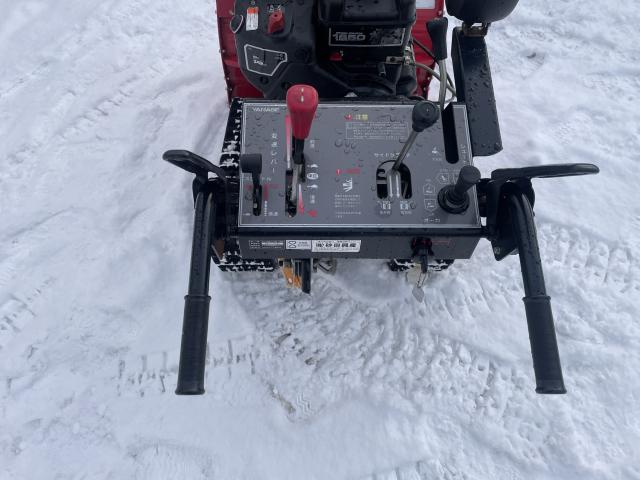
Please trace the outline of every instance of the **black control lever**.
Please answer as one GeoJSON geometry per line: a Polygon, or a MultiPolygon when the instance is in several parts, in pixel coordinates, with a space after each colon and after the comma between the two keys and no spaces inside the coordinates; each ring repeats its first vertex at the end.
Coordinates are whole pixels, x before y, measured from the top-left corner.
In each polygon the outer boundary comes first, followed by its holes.
{"type": "Polygon", "coordinates": [[[523,299],[528,328],[533,363],[536,382],[536,392],[542,394],[561,394],[566,393],[561,366],[550,299],[547,295],[531,204],[526,194],[521,192],[507,195],[506,199],[511,220],[511,224],[518,250],[525,293],[523,299]]]}
{"type": "Polygon", "coordinates": [[[215,224],[215,204],[213,200],[213,192],[209,189],[203,188],[196,197],[190,270],[188,292],[185,298],[180,356],[176,394],[181,395],[200,395],[204,393],[204,384],[209,314],[209,309],[211,298],[209,294],[209,285],[211,254],[211,246],[214,233],[213,228],[215,224]]]}
{"type": "Polygon", "coordinates": [[[215,235],[216,204],[214,198],[216,187],[222,182],[226,193],[227,178],[223,169],[204,158],[185,150],[171,150],[164,153],[163,159],[196,176],[193,184],[195,207],[188,292],[185,298],[181,344],[176,395],[200,395],[204,393],[204,385],[210,300],[209,285],[212,241],[215,235]],[[214,173],[219,179],[208,179],[208,172],[214,173]]]}
{"type": "Polygon", "coordinates": [[[440,17],[427,22],[427,29],[432,41],[434,58],[438,65],[440,76],[439,103],[441,109],[443,111],[446,97],[447,81],[446,60],[448,56],[447,50],[447,43],[448,21],[447,17],[440,17]]]}
{"type": "Polygon", "coordinates": [[[422,101],[414,105],[412,112],[412,130],[408,138],[393,165],[392,170],[398,171],[400,167],[416,139],[418,134],[434,125],[438,120],[440,116],[440,113],[436,105],[430,101],[422,101]]]}
{"type": "Polygon", "coordinates": [[[463,213],[469,206],[470,202],[468,190],[479,183],[481,179],[480,171],[475,166],[466,165],[460,170],[456,184],[448,185],[442,188],[438,195],[438,201],[441,207],[446,211],[450,213],[457,214],[463,213]]]}
{"type": "Polygon", "coordinates": [[[253,214],[257,216],[261,214],[262,194],[262,186],[260,181],[260,177],[262,172],[262,154],[242,154],[240,157],[240,165],[242,172],[251,174],[253,187],[252,192],[253,214]]]}
{"type": "Polygon", "coordinates": [[[530,179],[593,174],[599,173],[598,167],[591,164],[559,164],[509,169],[501,169],[493,171],[490,179],[483,180],[479,187],[479,194],[484,200],[487,220],[486,225],[488,236],[491,240],[495,258],[501,260],[517,249],[519,257],[525,293],[523,299],[527,322],[536,382],[536,392],[543,394],[561,394],[566,393],[561,366],[550,299],[547,295],[534,220],[533,205],[534,195],[530,179]]]}
{"type": "Polygon", "coordinates": [[[434,59],[439,62],[439,61],[444,60],[448,57],[446,37],[448,29],[448,20],[445,16],[444,17],[436,18],[429,21],[426,26],[432,42],[432,51],[434,55],[434,59]]]}

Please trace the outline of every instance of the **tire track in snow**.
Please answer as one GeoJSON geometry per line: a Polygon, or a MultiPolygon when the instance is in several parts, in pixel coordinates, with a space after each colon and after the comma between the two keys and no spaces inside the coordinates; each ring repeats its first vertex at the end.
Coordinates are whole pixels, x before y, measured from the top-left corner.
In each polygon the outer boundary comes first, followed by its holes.
{"type": "MultiPolygon", "coordinates": [[[[207,363],[207,391],[212,392],[224,388],[232,379],[242,381],[253,375],[268,387],[270,395],[282,406],[292,422],[307,421],[321,414],[325,408],[354,393],[394,400],[411,409],[436,409],[458,418],[473,418],[476,422],[487,419],[506,428],[502,419],[507,412],[518,410],[532,398],[530,378],[507,362],[477,351],[465,344],[421,328],[396,326],[386,323],[393,315],[368,310],[368,316],[357,316],[358,310],[367,308],[358,304],[342,307],[344,298],[325,282],[319,281],[316,286],[322,293],[336,295],[336,301],[319,308],[307,299],[295,303],[288,313],[296,317],[290,322],[271,324],[267,337],[274,340],[260,343],[255,336],[209,343],[207,363]],[[329,323],[333,324],[341,341],[328,332],[329,323]],[[308,328],[327,338],[321,340],[303,330],[308,328]],[[327,320],[320,325],[314,325],[319,317],[327,320]]],[[[142,398],[174,391],[177,374],[177,350],[171,353],[163,352],[120,360],[118,368],[118,394],[142,398]]],[[[268,299],[282,295],[281,278],[247,286],[247,297],[260,299],[252,310],[259,317],[271,307],[268,299]]],[[[526,427],[544,431],[548,425],[526,427]]],[[[534,438],[545,438],[543,432],[534,438]]],[[[521,450],[532,450],[528,445],[521,450]]]]}
{"type": "MultiPolygon", "coordinates": [[[[119,34],[132,39],[134,35],[126,32],[128,23],[125,21],[135,19],[144,11],[149,11],[154,3],[149,0],[133,0],[126,2],[112,2],[96,9],[92,8],[82,13],[89,17],[86,22],[80,23],[80,27],[67,32],[38,53],[48,59],[39,63],[30,71],[19,74],[18,78],[7,81],[0,90],[0,101],[5,101],[18,94],[24,88],[39,82],[45,82],[52,77],[54,68],[66,69],[71,60],[76,67],[75,71],[79,71],[83,74],[72,76],[76,80],[85,80],[90,71],[77,66],[81,61],[93,58],[95,51],[110,41],[115,41],[115,37],[119,34]]],[[[35,17],[29,20],[31,27],[40,19],[44,20],[51,16],[51,12],[42,10],[35,17]]]]}
{"type": "Polygon", "coordinates": [[[54,282],[54,278],[47,278],[35,287],[20,292],[10,293],[0,303],[0,351],[4,350],[16,336],[20,334],[31,321],[36,318],[37,314],[33,305],[38,301],[43,294],[54,282]]]}
{"type": "Polygon", "coordinates": [[[204,450],[192,445],[185,445],[167,441],[159,440],[155,441],[147,441],[129,448],[128,456],[133,459],[135,466],[134,478],[161,480],[187,479],[194,480],[209,480],[216,477],[212,474],[214,470],[213,460],[209,454],[204,450]]]}
{"type": "MultiPolygon", "coordinates": [[[[173,394],[176,385],[179,357],[179,349],[174,350],[125,355],[118,360],[116,383],[118,396],[127,396],[146,397],[168,393],[173,394]]],[[[245,336],[211,342],[207,344],[206,370],[205,385],[208,391],[214,391],[236,377],[247,377],[255,374],[256,363],[266,350],[257,345],[253,336],[245,336]]]]}
{"type": "Polygon", "coordinates": [[[454,467],[443,465],[440,461],[423,459],[412,463],[404,464],[394,468],[382,470],[364,477],[361,477],[357,480],[431,480],[435,479],[442,480],[463,480],[469,478],[454,467]]]}
{"type": "MultiPolygon", "coordinates": [[[[396,407],[421,412],[436,412],[470,425],[470,434],[478,436],[478,442],[502,442],[494,438],[508,438],[511,454],[533,464],[541,464],[554,453],[548,439],[554,434],[554,426],[546,413],[523,417],[520,412],[542,410],[533,389],[533,375],[528,363],[523,367],[481,350],[471,343],[453,338],[407,319],[424,316],[423,305],[397,302],[384,305],[384,301],[373,306],[352,297],[334,280],[318,275],[314,283],[314,293],[310,298],[285,289],[280,275],[261,275],[257,281],[247,281],[248,275],[225,275],[223,280],[238,284],[237,293],[239,304],[252,305],[249,317],[254,319],[261,335],[220,341],[210,337],[206,383],[208,391],[225,390],[233,378],[241,382],[253,376],[266,386],[271,397],[282,406],[291,422],[305,422],[321,415],[326,408],[352,396],[363,396],[391,403],[396,407]]],[[[585,238],[584,232],[543,222],[539,229],[543,256],[552,268],[560,266],[579,282],[614,282],[622,293],[635,286],[634,256],[628,247],[585,238]],[[617,281],[613,274],[621,263],[632,263],[617,281]],[[551,245],[552,238],[560,239],[551,245]]],[[[120,361],[118,380],[119,394],[141,397],[172,392],[175,386],[178,354],[177,350],[120,361]]],[[[497,297],[514,294],[509,282],[498,282],[499,288],[486,292],[460,295],[450,307],[444,302],[443,309],[478,311],[478,305],[491,305],[497,297]]],[[[372,478],[426,478],[417,464],[376,474],[372,478]]],[[[464,478],[451,471],[446,478],[464,478]]],[[[429,310],[433,315],[440,307],[436,305],[429,310]]],[[[446,275],[465,274],[453,270],[446,275]]],[[[510,269],[508,275],[520,275],[510,269]]]]}
{"type": "Polygon", "coordinates": [[[570,282],[606,285],[621,293],[631,293],[640,291],[640,258],[632,246],[598,239],[577,228],[568,228],[554,222],[540,222],[538,229],[540,246],[543,258],[544,266],[546,270],[556,269],[562,267],[562,273],[571,277],[570,282]]]}

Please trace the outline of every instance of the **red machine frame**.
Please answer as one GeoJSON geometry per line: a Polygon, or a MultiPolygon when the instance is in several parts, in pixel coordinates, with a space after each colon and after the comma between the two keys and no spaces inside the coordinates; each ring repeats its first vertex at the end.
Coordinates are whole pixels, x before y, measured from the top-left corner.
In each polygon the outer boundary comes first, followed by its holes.
{"type": "MultiPolygon", "coordinates": [[[[229,23],[234,13],[234,0],[216,0],[216,6],[220,51],[227,88],[228,97],[230,101],[233,97],[252,98],[262,98],[262,93],[246,80],[239,65],[236,51],[235,38],[233,33],[229,27],[229,23]]],[[[434,0],[435,9],[418,8],[416,22],[412,29],[412,35],[431,49],[432,44],[430,36],[427,32],[426,25],[429,20],[442,16],[444,9],[444,0],[434,0]]],[[[418,88],[416,93],[426,98],[431,77],[424,69],[417,69],[418,88]]],[[[414,52],[416,62],[422,63],[433,68],[435,64],[434,60],[418,47],[414,52]]]]}

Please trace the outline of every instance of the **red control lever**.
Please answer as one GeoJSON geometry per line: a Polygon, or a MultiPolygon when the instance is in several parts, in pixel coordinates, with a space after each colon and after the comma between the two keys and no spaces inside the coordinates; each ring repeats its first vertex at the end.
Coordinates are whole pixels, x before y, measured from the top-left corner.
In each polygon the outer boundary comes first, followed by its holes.
{"type": "Polygon", "coordinates": [[[276,10],[269,15],[268,24],[268,33],[272,34],[280,32],[285,29],[285,18],[281,10],[276,10]]]}
{"type": "Polygon", "coordinates": [[[294,138],[301,140],[306,139],[309,135],[312,123],[319,101],[318,93],[314,87],[302,84],[298,84],[289,88],[286,97],[287,107],[289,112],[294,138]]]}

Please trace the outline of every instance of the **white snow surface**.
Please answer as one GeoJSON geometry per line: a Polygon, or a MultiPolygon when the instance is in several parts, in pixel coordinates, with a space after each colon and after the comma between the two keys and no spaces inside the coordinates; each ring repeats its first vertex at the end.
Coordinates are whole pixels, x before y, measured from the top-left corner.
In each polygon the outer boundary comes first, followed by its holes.
{"type": "Polygon", "coordinates": [[[495,168],[565,162],[595,162],[603,169],[599,176],[535,181],[537,222],[568,392],[565,396],[536,396],[517,256],[496,264],[488,242],[482,241],[475,256],[430,279],[424,303],[416,303],[405,280],[377,261],[342,261],[335,277],[316,275],[311,297],[285,289],[278,274],[223,274],[213,269],[207,394],[201,397],[174,396],[184,294],[186,287],[192,216],[189,176],[159,159],[166,148],[186,148],[216,160],[227,115],[225,86],[218,50],[213,0],[117,0],[0,0],[0,479],[640,479],[640,197],[638,189],[640,138],[640,6],[633,2],[524,0],[509,19],[492,26],[488,39],[505,150],[500,155],[476,161],[485,175],[495,168]]]}

